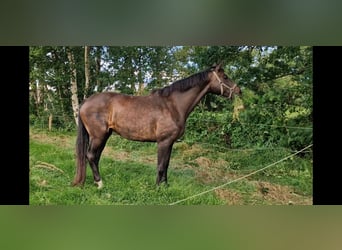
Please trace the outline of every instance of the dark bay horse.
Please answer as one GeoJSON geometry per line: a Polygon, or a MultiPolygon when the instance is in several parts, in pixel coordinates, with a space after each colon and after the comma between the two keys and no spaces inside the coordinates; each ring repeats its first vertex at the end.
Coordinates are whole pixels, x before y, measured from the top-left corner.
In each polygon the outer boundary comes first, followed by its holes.
{"type": "Polygon", "coordinates": [[[153,91],[148,96],[132,96],[111,92],[104,92],[95,94],[84,100],[79,111],[78,133],[76,143],[76,155],[77,161],[76,174],[73,183],[74,186],[83,185],[86,177],[86,160],[90,164],[95,182],[100,189],[103,185],[99,171],[99,162],[101,154],[109,137],[113,131],[126,139],[144,142],[157,142],[157,175],[156,182],[158,185],[163,182],[167,183],[167,171],[174,142],[183,135],[186,121],[189,115],[200,101],[207,93],[211,93],[223,96],[230,99],[236,94],[241,94],[240,89],[224,72],[220,64],[206,70],[177,81],[169,86],[153,91]]]}

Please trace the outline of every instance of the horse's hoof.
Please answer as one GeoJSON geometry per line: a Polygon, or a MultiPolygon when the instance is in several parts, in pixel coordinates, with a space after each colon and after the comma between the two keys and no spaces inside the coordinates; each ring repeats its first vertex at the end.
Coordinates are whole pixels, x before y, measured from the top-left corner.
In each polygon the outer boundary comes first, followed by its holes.
{"type": "Polygon", "coordinates": [[[95,183],[98,187],[98,189],[101,189],[103,187],[103,183],[101,179],[100,181],[95,181],[95,183]]]}

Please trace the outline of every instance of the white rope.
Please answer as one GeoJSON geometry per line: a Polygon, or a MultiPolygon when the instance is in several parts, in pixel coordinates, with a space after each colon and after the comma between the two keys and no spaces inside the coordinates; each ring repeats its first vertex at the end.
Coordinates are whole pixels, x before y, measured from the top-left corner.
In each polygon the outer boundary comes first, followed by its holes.
{"type": "Polygon", "coordinates": [[[266,166],[253,172],[239,178],[233,180],[229,182],[225,183],[221,185],[210,189],[197,194],[191,196],[175,202],[168,204],[171,205],[175,205],[182,202],[190,199],[207,193],[223,187],[232,183],[236,182],[240,180],[248,177],[264,170],[281,162],[286,160],[291,157],[298,154],[303,151],[313,146],[313,144],[310,144],[310,145],[288,156],[266,166]]]}

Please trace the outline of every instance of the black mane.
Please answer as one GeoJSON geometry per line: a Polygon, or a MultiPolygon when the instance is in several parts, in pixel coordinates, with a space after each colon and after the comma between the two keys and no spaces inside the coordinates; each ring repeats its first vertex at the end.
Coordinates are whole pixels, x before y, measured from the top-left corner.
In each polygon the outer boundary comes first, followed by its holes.
{"type": "Polygon", "coordinates": [[[172,92],[177,91],[182,92],[186,91],[191,88],[196,86],[200,86],[201,87],[208,83],[208,77],[207,77],[210,70],[206,70],[192,75],[186,78],[178,80],[174,82],[170,85],[160,89],[153,90],[151,93],[154,94],[158,94],[162,96],[169,96],[172,92]]]}

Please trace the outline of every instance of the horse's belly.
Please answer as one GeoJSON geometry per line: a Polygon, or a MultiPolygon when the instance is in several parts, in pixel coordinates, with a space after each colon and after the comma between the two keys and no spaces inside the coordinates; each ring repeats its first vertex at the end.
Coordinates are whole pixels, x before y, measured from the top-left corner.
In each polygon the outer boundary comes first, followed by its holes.
{"type": "Polygon", "coordinates": [[[141,122],[137,123],[138,121],[133,122],[132,121],[124,123],[117,122],[112,128],[116,133],[125,138],[130,140],[141,141],[149,141],[153,142],[157,140],[156,135],[155,127],[153,123],[141,122]]]}

